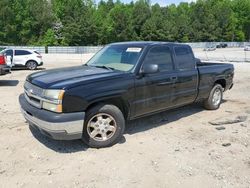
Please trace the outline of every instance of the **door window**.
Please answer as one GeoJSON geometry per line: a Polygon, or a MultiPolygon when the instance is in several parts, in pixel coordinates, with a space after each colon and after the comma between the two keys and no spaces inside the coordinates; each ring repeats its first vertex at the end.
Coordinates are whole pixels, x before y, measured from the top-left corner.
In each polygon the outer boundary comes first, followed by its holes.
{"type": "Polygon", "coordinates": [[[13,50],[6,50],[5,52],[6,56],[13,56],[13,50]]]}
{"type": "Polygon", "coordinates": [[[171,52],[169,48],[170,47],[164,46],[156,46],[151,48],[145,58],[144,63],[145,64],[157,64],[159,66],[159,70],[160,72],[167,71],[172,71],[173,69],[173,64],[171,52]]]}
{"type": "Polygon", "coordinates": [[[31,54],[31,52],[23,50],[15,50],[15,54],[16,56],[27,55],[31,54]]]}

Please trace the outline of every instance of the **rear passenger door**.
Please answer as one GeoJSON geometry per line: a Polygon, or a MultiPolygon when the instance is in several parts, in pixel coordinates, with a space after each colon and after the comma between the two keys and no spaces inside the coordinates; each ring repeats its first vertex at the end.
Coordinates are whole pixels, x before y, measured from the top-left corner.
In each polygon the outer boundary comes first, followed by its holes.
{"type": "Polygon", "coordinates": [[[196,67],[195,59],[191,48],[189,46],[182,45],[174,47],[175,61],[177,72],[178,81],[176,82],[174,92],[175,98],[173,102],[175,106],[183,105],[186,104],[194,102],[196,98],[198,91],[198,71],[196,67]]]}
{"type": "Polygon", "coordinates": [[[13,61],[15,65],[25,65],[28,60],[29,60],[29,56],[31,53],[31,52],[24,50],[15,50],[14,52],[14,56],[13,61]]]}
{"type": "Polygon", "coordinates": [[[173,95],[174,90],[173,90],[175,82],[177,78],[176,71],[175,73],[172,55],[172,50],[166,45],[158,45],[150,48],[143,62],[142,67],[146,64],[157,64],[159,68],[159,72],[156,73],[143,75],[144,77],[136,79],[135,83],[136,89],[136,98],[135,102],[136,112],[136,116],[139,116],[156,111],[162,110],[167,108],[173,106],[172,101],[174,96],[173,95]]]}

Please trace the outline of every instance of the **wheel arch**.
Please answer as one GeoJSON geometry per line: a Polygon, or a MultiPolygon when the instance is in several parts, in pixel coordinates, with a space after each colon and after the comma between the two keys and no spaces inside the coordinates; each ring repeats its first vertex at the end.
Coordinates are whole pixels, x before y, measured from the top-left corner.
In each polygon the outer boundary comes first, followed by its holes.
{"type": "Polygon", "coordinates": [[[214,85],[218,84],[222,86],[223,89],[227,88],[226,87],[226,80],[224,79],[220,79],[216,80],[214,85]]]}
{"type": "Polygon", "coordinates": [[[128,119],[130,112],[129,108],[129,104],[120,96],[116,96],[118,97],[113,97],[105,99],[100,99],[102,100],[95,101],[91,103],[86,107],[86,111],[87,111],[94,107],[98,105],[105,104],[113,105],[119,108],[123,114],[125,119],[128,119]]]}

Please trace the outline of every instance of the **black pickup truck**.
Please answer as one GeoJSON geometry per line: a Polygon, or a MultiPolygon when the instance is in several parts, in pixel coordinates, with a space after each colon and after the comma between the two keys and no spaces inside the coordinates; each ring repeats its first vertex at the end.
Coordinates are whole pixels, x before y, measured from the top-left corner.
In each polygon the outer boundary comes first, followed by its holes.
{"type": "Polygon", "coordinates": [[[24,87],[25,92],[19,97],[22,113],[31,126],[40,130],[40,132],[54,139],[64,140],[77,139],[81,139],[91,147],[100,148],[110,146],[118,142],[124,132],[126,120],[130,120],[162,111],[178,107],[199,101],[204,102],[204,107],[209,110],[214,110],[218,109],[222,100],[223,92],[233,87],[234,66],[230,64],[214,63],[209,63],[201,62],[194,57],[191,47],[187,45],[181,44],[162,42],[125,42],[123,43],[114,43],[106,46],[84,65],[80,66],[43,71],[29,75],[26,80],[24,87]]]}

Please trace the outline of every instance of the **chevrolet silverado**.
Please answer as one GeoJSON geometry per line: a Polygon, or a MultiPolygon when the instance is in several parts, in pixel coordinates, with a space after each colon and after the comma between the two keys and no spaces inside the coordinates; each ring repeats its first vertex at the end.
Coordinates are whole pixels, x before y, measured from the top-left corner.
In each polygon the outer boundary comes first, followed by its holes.
{"type": "Polygon", "coordinates": [[[24,94],[21,94],[19,98],[22,113],[31,126],[37,128],[40,132],[49,137],[60,140],[82,139],[85,143],[91,147],[99,148],[111,146],[119,141],[124,132],[126,120],[130,120],[200,101],[203,102],[205,109],[211,110],[215,110],[219,108],[225,91],[232,88],[233,84],[234,68],[232,64],[220,63],[208,63],[202,62],[194,57],[193,51],[189,45],[163,42],[123,42],[110,44],[106,46],[96,54],[84,65],[72,67],[55,69],[34,73],[28,76],[24,85],[24,94]]]}

